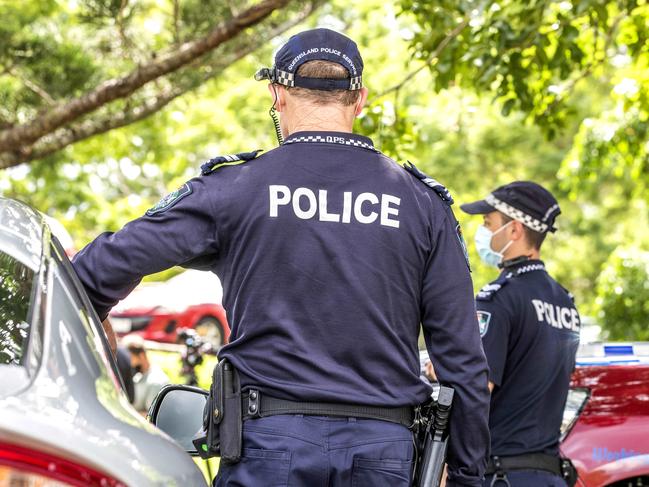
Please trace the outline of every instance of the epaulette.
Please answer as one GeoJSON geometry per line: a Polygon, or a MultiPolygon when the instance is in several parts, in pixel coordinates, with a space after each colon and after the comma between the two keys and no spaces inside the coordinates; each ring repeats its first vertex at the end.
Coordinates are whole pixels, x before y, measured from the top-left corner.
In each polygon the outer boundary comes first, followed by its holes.
{"type": "Polygon", "coordinates": [[[564,287],[560,285],[561,288],[565,291],[572,302],[574,305],[575,301],[575,298],[573,294],[567,289],[564,287]]]}
{"type": "Polygon", "coordinates": [[[219,156],[211,159],[205,163],[201,165],[201,174],[205,176],[210,174],[220,168],[220,167],[241,164],[256,158],[258,153],[263,150],[257,150],[250,152],[244,152],[235,154],[219,156]]]}
{"type": "Polygon", "coordinates": [[[414,164],[409,161],[407,161],[403,166],[408,172],[432,189],[448,206],[453,205],[454,201],[448,189],[436,180],[428,176],[417,168],[414,164]]]}
{"type": "Polygon", "coordinates": [[[510,275],[504,274],[494,281],[482,287],[476,296],[476,300],[481,301],[491,301],[494,295],[508,283],[510,275]]]}

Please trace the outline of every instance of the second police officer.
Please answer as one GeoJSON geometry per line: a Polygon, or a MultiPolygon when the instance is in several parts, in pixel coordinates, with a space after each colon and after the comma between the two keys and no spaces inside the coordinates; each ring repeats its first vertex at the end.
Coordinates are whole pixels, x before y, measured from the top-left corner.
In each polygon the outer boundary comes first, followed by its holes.
{"type": "Polygon", "coordinates": [[[286,139],[278,148],[258,156],[254,152],[216,158],[204,165],[202,176],[191,180],[118,232],[102,234],[77,255],[73,264],[101,319],[138,284],[143,276],[177,265],[216,272],[223,284],[223,301],[231,328],[231,341],[219,353],[220,362],[236,367],[244,394],[242,459],[236,463],[221,462],[215,485],[383,486],[406,487],[411,484],[414,453],[412,431],[413,407],[427,400],[432,389],[419,378],[418,339],[420,324],[440,382],[455,388],[448,455],[448,486],[480,486],[489,445],[487,366],[480,342],[466,252],[446,189],[411,166],[406,170],[377,150],[369,138],[352,133],[353,122],[365,103],[368,91],[362,85],[363,61],[353,40],[328,29],[315,29],[295,35],[277,52],[273,68],[260,71],[258,78],[267,79],[274,106],[281,115],[279,128],[286,139]]]}
{"type": "Polygon", "coordinates": [[[482,200],[460,206],[468,214],[483,214],[484,225],[479,228],[475,238],[478,253],[484,262],[502,269],[499,278],[483,287],[476,297],[477,314],[485,353],[489,364],[489,386],[492,392],[490,416],[491,450],[485,485],[521,487],[550,486],[566,486],[565,480],[574,475],[570,463],[559,458],[560,428],[579,341],[580,319],[571,295],[549,275],[540,256],[540,250],[547,233],[555,231],[554,221],[560,212],[559,204],[549,191],[534,182],[516,181],[496,189],[482,200]]]}

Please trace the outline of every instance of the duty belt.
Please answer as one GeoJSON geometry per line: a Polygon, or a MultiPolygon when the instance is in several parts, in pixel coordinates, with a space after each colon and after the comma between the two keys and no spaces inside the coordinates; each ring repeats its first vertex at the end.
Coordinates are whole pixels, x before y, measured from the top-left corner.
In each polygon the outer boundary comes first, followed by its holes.
{"type": "Polygon", "coordinates": [[[242,404],[243,420],[276,415],[293,415],[298,414],[320,416],[347,417],[381,420],[396,423],[411,428],[414,420],[414,408],[409,406],[392,408],[388,407],[369,406],[337,403],[315,402],[304,402],[281,399],[266,395],[255,389],[250,389],[242,393],[242,404]]]}
{"type": "Polygon", "coordinates": [[[517,470],[540,470],[549,472],[559,476],[563,476],[561,467],[562,461],[558,456],[540,453],[533,453],[514,456],[506,456],[502,457],[496,456],[490,458],[487,467],[485,474],[488,475],[517,470]]]}

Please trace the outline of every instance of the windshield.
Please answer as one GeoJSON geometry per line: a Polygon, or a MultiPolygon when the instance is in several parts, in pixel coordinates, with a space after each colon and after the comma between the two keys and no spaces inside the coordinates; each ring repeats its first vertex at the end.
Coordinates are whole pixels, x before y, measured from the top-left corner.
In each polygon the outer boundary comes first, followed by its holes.
{"type": "Polygon", "coordinates": [[[34,277],[34,273],[31,269],[7,254],[0,252],[0,365],[21,365],[28,342],[30,327],[28,320],[34,277]]]}

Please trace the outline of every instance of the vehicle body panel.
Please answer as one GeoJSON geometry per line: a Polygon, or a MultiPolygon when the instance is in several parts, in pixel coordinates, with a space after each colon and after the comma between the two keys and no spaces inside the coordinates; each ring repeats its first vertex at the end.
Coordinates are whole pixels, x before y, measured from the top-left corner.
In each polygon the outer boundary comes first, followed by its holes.
{"type": "Polygon", "coordinates": [[[132,293],[114,307],[110,314],[111,323],[115,332],[120,336],[132,333],[138,334],[146,340],[170,343],[178,343],[177,330],[184,328],[195,328],[204,338],[209,339],[208,332],[212,333],[213,345],[219,347],[228,342],[230,332],[226,312],[221,304],[223,289],[218,276],[212,272],[187,269],[164,282],[145,282],[136,287],[132,293]],[[204,318],[217,319],[220,329],[217,336],[216,330],[197,326],[204,318]]]}
{"type": "Polygon", "coordinates": [[[619,363],[610,365],[579,366],[572,377],[571,387],[586,388],[590,390],[590,396],[576,423],[561,445],[561,452],[572,460],[579,472],[582,485],[586,487],[602,486],[621,480],[649,474],[649,364],[635,363],[626,364],[619,363]]]}
{"type": "MultiPolygon", "coordinates": [[[[6,242],[15,239],[15,235],[7,237],[5,216],[10,208],[13,219],[23,222],[22,237],[26,243],[37,237],[42,250],[39,260],[42,300],[32,323],[34,334],[40,331],[41,337],[30,337],[30,355],[24,368],[25,380],[15,382],[15,387],[9,392],[3,387],[0,391],[0,441],[56,455],[95,469],[130,486],[171,486],[206,485],[202,473],[187,454],[165,434],[148,423],[130,405],[116,375],[116,366],[109,350],[105,334],[80,285],[60,247],[51,248],[48,231],[37,214],[21,204],[0,197],[0,250],[8,253],[13,251],[6,242]]],[[[11,370],[21,367],[0,365],[0,381],[11,370]]]]}
{"type": "Polygon", "coordinates": [[[179,312],[168,311],[164,307],[154,308],[144,306],[126,309],[111,313],[110,318],[116,333],[121,336],[130,333],[134,333],[140,335],[146,340],[170,343],[177,343],[177,330],[181,328],[195,328],[201,319],[208,317],[214,317],[223,325],[224,343],[228,341],[230,332],[225,311],[221,305],[214,303],[204,303],[190,306],[179,312]],[[137,325],[133,326],[138,320],[147,321],[143,328],[139,329],[137,325]],[[129,320],[125,327],[121,325],[120,320],[129,320]]]}

